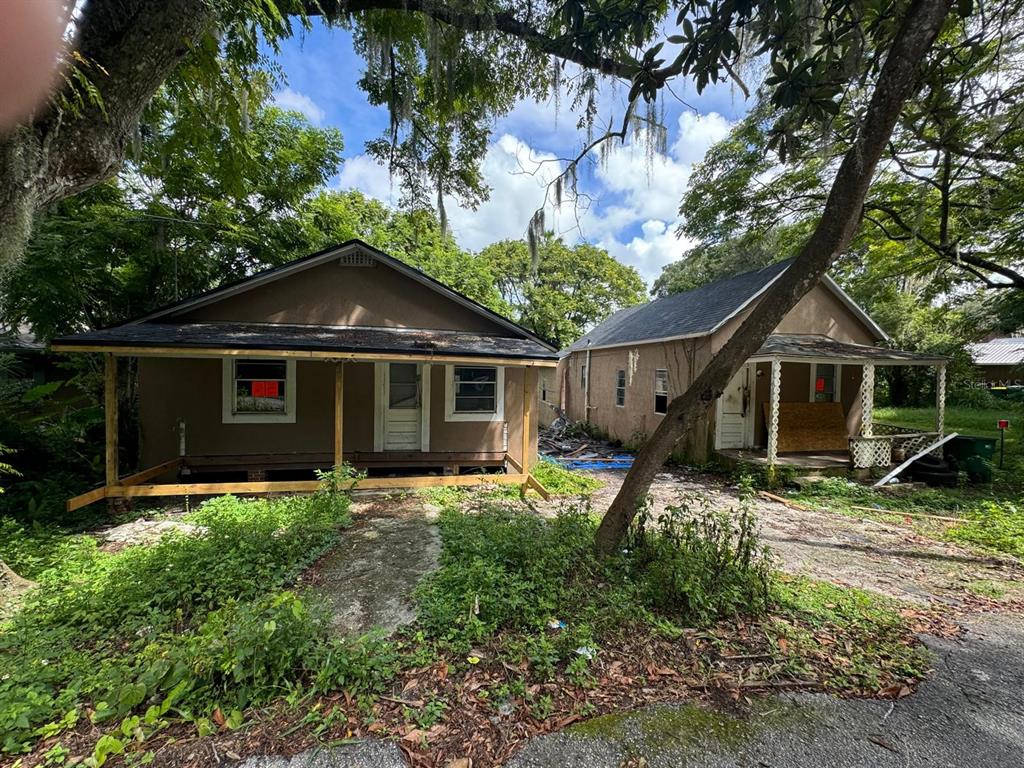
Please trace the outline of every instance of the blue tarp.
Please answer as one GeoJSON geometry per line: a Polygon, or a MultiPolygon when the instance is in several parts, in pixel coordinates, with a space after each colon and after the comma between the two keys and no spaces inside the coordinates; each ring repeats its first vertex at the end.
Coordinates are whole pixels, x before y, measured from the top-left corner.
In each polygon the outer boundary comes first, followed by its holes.
{"type": "Polygon", "coordinates": [[[544,458],[568,469],[579,470],[595,470],[628,469],[632,466],[634,459],[633,454],[619,454],[604,458],[575,459],[571,457],[554,457],[544,456],[544,458]]]}

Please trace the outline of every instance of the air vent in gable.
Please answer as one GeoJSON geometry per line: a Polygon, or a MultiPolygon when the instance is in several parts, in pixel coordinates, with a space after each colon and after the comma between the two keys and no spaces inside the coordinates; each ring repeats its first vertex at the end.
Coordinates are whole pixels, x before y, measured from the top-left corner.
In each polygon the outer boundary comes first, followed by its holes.
{"type": "Polygon", "coordinates": [[[376,260],[372,255],[360,252],[353,252],[344,254],[339,257],[339,265],[343,267],[371,267],[375,266],[376,260]]]}

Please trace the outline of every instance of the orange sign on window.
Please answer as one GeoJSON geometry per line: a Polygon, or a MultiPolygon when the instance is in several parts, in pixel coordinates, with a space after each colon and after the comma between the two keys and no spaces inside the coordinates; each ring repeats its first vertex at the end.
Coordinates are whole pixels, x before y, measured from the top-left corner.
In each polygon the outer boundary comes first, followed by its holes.
{"type": "Polygon", "coordinates": [[[280,382],[276,381],[252,381],[252,396],[256,398],[267,398],[279,396],[279,388],[280,382]]]}

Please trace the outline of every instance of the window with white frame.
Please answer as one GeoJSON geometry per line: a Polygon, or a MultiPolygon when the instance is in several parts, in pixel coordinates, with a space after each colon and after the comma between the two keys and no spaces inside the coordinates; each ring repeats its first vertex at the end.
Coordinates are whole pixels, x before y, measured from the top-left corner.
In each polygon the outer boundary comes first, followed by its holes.
{"type": "Polygon", "coordinates": [[[496,366],[468,366],[448,365],[446,369],[446,421],[499,421],[503,419],[504,382],[504,369],[496,366]]]}
{"type": "Polygon", "coordinates": [[[626,374],[625,370],[617,370],[616,375],[615,404],[619,407],[623,407],[625,404],[626,388],[626,374]]]}
{"type": "Polygon", "coordinates": [[[814,402],[831,402],[839,400],[838,366],[834,364],[828,364],[814,363],[812,367],[811,395],[810,400],[814,402]]]}
{"type": "Polygon", "coordinates": [[[295,360],[242,358],[224,358],[222,365],[223,387],[223,423],[257,423],[266,422],[293,423],[295,419],[295,360]]]}
{"type": "Polygon", "coordinates": [[[654,397],[654,412],[657,414],[665,414],[667,411],[668,397],[668,369],[655,369],[654,397]]]}
{"type": "Polygon", "coordinates": [[[581,367],[580,386],[585,389],[587,386],[587,378],[588,372],[586,363],[582,363],[581,367]]]}

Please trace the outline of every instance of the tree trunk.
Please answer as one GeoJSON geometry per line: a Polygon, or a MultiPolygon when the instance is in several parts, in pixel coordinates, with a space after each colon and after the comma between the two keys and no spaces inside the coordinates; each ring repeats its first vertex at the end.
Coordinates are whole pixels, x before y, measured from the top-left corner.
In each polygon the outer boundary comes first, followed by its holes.
{"type": "Polygon", "coordinates": [[[859,135],[844,157],[835,178],[820,221],[789,269],[776,281],[742,324],[686,391],[671,402],[661,423],[640,451],[596,533],[595,548],[604,556],[617,550],[649,490],[653,478],[672,451],[677,441],[693,427],[700,416],[714,403],[736,371],[756,352],[785,316],[807,292],[817,285],[837,256],[848,246],[861,220],[862,206],[877,164],[906,100],[914,93],[919,74],[919,68],[941,28],[952,4],[951,0],[913,0],[899,29],[879,76],[859,135]]]}
{"type": "MultiPolygon", "coordinates": [[[[77,114],[51,106],[43,107],[31,122],[0,137],[0,274],[17,263],[31,234],[33,215],[50,204],[87,189],[117,173],[145,105],[163,82],[216,19],[214,4],[204,0],[90,0],[84,10],[75,49],[85,63],[78,66],[96,89],[102,101],[101,105],[86,103],[77,114]]],[[[73,101],[74,96],[66,85],[64,96],[73,101]]]]}

